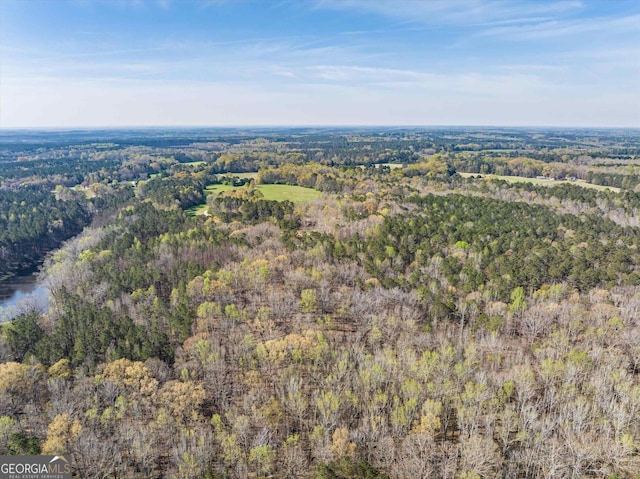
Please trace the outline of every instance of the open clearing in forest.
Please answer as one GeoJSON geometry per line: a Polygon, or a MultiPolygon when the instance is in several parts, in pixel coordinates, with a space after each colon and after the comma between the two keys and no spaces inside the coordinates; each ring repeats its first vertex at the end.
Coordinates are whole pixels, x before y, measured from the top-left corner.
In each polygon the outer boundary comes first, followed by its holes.
{"type": "Polygon", "coordinates": [[[506,181],[510,183],[523,183],[521,182],[531,183],[535,185],[550,186],[556,186],[565,183],[587,188],[595,189],[601,191],[610,190],[616,193],[620,193],[621,189],[617,187],[610,187],[588,183],[583,180],[570,181],[568,180],[557,180],[533,178],[517,176],[496,175],[490,174],[470,173],[458,172],[459,175],[466,178],[474,176],[476,177],[481,176],[481,179],[498,179],[506,181]]]}
{"type": "MultiPolygon", "coordinates": [[[[264,200],[289,201],[295,203],[311,201],[320,197],[321,192],[317,190],[309,188],[292,185],[268,184],[256,186],[258,190],[262,195],[264,200]]],[[[214,184],[206,186],[205,195],[218,194],[240,188],[241,186],[236,187],[229,185],[214,184]]],[[[193,216],[206,214],[207,208],[206,203],[188,209],[186,213],[193,216]]]]}
{"type": "Polygon", "coordinates": [[[201,204],[187,209],[186,212],[188,216],[192,216],[205,215],[207,211],[207,205],[205,204],[201,204]]]}
{"type": "Polygon", "coordinates": [[[263,195],[265,200],[290,201],[295,203],[302,202],[311,201],[320,197],[322,192],[309,188],[292,185],[287,185],[269,184],[267,185],[258,185],[258,189],[263,195]]]}
{"type": "Polygon", "coordinates": [[[376,164],[376,168],[383,167],[388,167],[391,169],[397,169],[402,168],[406,165],[402,163],[382,163],[380,164],[376,164]]]}
{"type": "Polygon", "coordinates": [[[244,173],[232,173],[226,174],[226,176],[239,177],[237,178],[244,179],[254,179],[258,176],[258,172],[246,172],[244,173]]]}
{"type": "MultiPolygon", "coordinates": [[[[377,164],[372,164],[368,166],[374,166],[376,168],[385,167],[389,167],[391,170],[396,169],[402,168],[406,165],[402,163],[381,163],[377,164]]],[[[358,165],[356,166],[364,170],[367,166],[367,165],[358,165]]]]}

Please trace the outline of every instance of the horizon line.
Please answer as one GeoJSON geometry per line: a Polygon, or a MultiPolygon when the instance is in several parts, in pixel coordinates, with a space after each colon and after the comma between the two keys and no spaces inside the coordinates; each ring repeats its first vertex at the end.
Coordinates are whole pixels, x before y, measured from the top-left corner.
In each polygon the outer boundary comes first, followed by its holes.
{"type": "Polygon", "coordinates": [[[314,128],[372,129],[381,128],[388,129],[411,128],[415,129],[420,128],[502,128],[525,129],[558,129],[613,130],[617,129],[640,130],[640,126],[626,126],[622,125],[614,126],[555,125],[519,125],[495,124],[491,125],[471,124],[341,124],[268,124],[238,125],[231,124],[227,125],[114,125],[82,126],[78,125],[70,126],[17,126],[5,127],[0,125],[0,132],[13,131],[65,131],[80,130],[84,131],[105,130],[133,130],[137,129],[148,130],[178,129],[183,130],[228,129],[281,129],[314,128]]]}

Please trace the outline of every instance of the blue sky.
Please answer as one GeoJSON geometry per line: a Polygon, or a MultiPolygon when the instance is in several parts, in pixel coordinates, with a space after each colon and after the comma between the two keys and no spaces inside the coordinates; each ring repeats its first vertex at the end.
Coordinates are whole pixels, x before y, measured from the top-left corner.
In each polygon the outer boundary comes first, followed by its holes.
{"type": "Polygon", "coordinates": [[[155,0],[0,0],[0,127],[290,125],[467,125],[640,127],[640,0],[623,0],[155,0]]]}

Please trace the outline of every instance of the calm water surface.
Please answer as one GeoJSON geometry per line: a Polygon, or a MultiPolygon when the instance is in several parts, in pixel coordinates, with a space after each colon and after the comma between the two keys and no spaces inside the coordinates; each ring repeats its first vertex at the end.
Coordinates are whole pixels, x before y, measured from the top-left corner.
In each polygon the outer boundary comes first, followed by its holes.
{"type": "Polygon", "coordinates": [[[19,314],[29,309],[36,308],[45,312],[48,307],[47,289],[39,283],[36,273],[29,273],[27,274],[19,275],[0,281],[0,322],[4,322],[12,319],[19,314]]]}

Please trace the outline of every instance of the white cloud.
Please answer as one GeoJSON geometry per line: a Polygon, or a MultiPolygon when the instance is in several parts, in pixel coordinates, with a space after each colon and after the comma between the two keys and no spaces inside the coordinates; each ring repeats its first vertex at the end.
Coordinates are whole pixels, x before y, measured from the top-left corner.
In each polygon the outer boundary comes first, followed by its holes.
{"type": "Polygon", "coordinates": [[[463,24],[479,24],[491,22],[511,22],[530,21],[535,17],[558,14],[579,10],[583,8],[583,1],[533,1],[512,0],[508,1],[496,0],[385,0],[316,0],[316,8],[349,9],[371,12],[411,22],[463,24]]]}
{"type": "Polygon", "coordinates": [[[494,69],[503,72],[489,74],[477,72],[447,73],[425,72],[411,70],[361,66],[335,65],[315,65],[298,69],[291,76],[301,84],[318,85],[328,85],[375,90],[393,95],[393,90],[410,90],[419,94],[432,93],[443,93],[477,95],[485,97],[495,97],[511,92],[529,92],[533,94],[552,91],[556,86],[537,73],[545,68],[541,66],[525,65],[511,69],[494,69]]]}
{"type": "MultiPolygon", "coordinates": [[[[0,87],[0,127],[38,126],[59,127],[83,126],[264,125],[313,125],[330,124],[353,125],[444,125],[448,124],[491,125],[624,126],[640,126],[638,94],[631,102],[628,93],[603,92],[600,96],[587,95],[579,88],[554,88],[538,83],[535,77],[516,75],[489,76],[476,74],[426,77],[419,75],[416,81],[402,81],[404,73],[400,71],[397,85],[387,78],[387,83],[351,86],[343,84],[305,82],[266,86],[246,84],[191,82],[170,83],[166,82],[134,81],[105,83],[100,81],[67,83],[57,79],[44,79],[25,82],[4,82],[0,87]]],[[[394,72],[379,72],[384,76],[394,72]]]]}
{"type": "Polygon", "coordinates": [[[480,35],[493,36],[498,36],[514,40],[532,40],[549,39],[573,35],[581,35],[602,32],[609,34],[633,33],[638,39],[638,26],[640,23],[640,15],[631,15],[627,16],[614,18],[595,18],[566,21],[548,21],[527,25],[497,27],[484,30],[480,35]]]}

